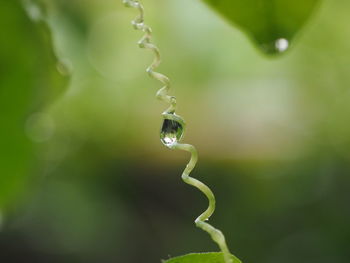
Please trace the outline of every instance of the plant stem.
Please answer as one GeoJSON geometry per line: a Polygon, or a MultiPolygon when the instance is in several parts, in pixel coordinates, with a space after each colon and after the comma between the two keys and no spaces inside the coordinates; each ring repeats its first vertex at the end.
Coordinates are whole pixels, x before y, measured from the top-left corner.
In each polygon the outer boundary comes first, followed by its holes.
{"type": "MultiPolygon", "coordinates": [[[[205,194],[209,201],[209,206],[195,221],[196,226],[209,233],[214,242],[216,242],[223,253],[224,257],[225,263],[232,263],[231,254],[227,246],[223,233],[206,222],[214,212],[215,208],[215,196],[208,186],[196,179],[189,176],[196,164],[198,159],[198,155],[195,147],[189,144],[181,144],[176,142],[168,148],[183,150],[191,153],[191,158],[184,171],[182,174],[182,178],[184,182],[195,187],[205,194]]],[[[132,7],[139,10],[139,15],[131,22],[135,29],[143,31],[145,34],[138,43],[140,48],[147,48],[154,52],[155,56],[154,60],[150,66],[146,70],[150,76],[164,84],[164,86],[157,92],[156,97],[170,104],[170,107],[165,111],[166,115],[175,113],[176,105],[176,98],[167,94],[170,88],[170,81],[168,77],[160,73],[153,71],[161,64],[161,59],[160,52],[157,46],[151,43],[152,31],[150,27],[144,23],[144,9],[141,3],[135,0],[123,0],[123,3],[128,7],[132,7]]],[[[178,119],[179,117],[183,123],[182,117],[177,116],[178,119]]]]}
{"type": "Polygon", "coordinates": [[[135,8],[139,10],[139,14],[132,22],[132,24],[135,29],[143,31],[145,33],[143,37],[138,41],[139,48],[145,48],[150,50],[154,52],[155,57],[152,63],[145,71],[153,78],[159,81],[165,85],[160,89],[158,91],[156,95],[157,98],[171,105],[166,111],[168,113],[174,113],[176,108],[176,98],[173,96],[169,96],[168,92],[170,88],[170,81],[168,77],[158,72],[153,71],[161,64],[161,57],[159,49],[155,44],[151,43],[152,35],[152,30],[149,26],[144,23],[144,10],[143,6],[139,1],[131,0],[123,0],[124,5],[135,8]]]}
{"type": "Polygon", "coordinates": [[[184,182],[195,187],[199,190],[208,198],[209,204],[208,208],[198,217],[195,221],[196,226],[207,232],[210,235],[214,242],[216,242],[223,253],[224,257],[226,263],[232,263],[231,254],[226,243],[225,237],[221,231],[215,228],[207,222],[212,214],[214,213],[216,204],[215,197],[213,193],[207,185],[198,180],[194,178],[189,176],[191,172],[194,168],[197,162],[198,158],[198,154],[196,149],[193,145],[176,143],[173,147],[175,149],[181,150],[189,152],[191,156],[190,160],[182,174],[182,178],[184,182]]]}

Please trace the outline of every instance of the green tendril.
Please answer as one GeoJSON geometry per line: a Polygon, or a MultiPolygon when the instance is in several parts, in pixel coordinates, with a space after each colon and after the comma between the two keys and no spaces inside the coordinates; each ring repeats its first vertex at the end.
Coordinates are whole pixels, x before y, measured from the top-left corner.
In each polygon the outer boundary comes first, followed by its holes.
{"type": "MultiPolygon", "coordinates": [[[[139,1],[133,0],[123,0],[124,6],[135,8],[139,10],[139,14],[132,22],[132,24],[135,29],[143,31],[145,33],[138,43],[139,47],[151,50],[154,53],[155,57],[151,65],[147,68],[146,72],[153,78],[161,82],[164,86],[156,92],[156,98],[170,104],[169,108],[163,113],[163,117],[167,120],[170,120],[177,123],[177,126],[181,126],[183,128],[184,124],[184,120],[179,116],[175,114],[176,106],[176,98],[167,94],[170,88],[170,81],[168,77],[154,70],[161,64],[161,55],[158,47],[151,42],[152,36],[152,31],[150,27],[144,23],[144,10],[143,6],[139,1]]],[[[233,263],[231,254],[227,246],[223,233],[206,222],[215,211],[215,197],[210,188],[200,181],[190,176],[190,174],[196,165],[198,158],[198,154],[196,148],[189,144],[178,143],[182,136],[181,134],[177,139],[175,136],[171,143],[164,143],[168,148],[181,150],[189,152],[191,156],[190,160],[182,174],[182,180],[186,183],[197,188],[199,190],[208,198],[209,206],[195,221],[196,226],[207,232],[211,237],[214,242],[216,242],[223,253],[225,263],[233,263]]]]}

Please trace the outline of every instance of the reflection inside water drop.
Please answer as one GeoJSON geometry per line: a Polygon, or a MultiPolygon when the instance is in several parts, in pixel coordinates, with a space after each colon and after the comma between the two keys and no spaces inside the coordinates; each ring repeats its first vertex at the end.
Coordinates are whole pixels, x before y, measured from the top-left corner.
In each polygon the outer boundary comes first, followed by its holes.
{"type": "Polygon", "coordinates": [[[184,130],[184,126],[179,117],[173,114],[167,114],[169,115],[164,115],[164,119],[161,130],[160,137],[161,140],[164,145],[170,148],[176,143],[181,140],[184,130]]]}

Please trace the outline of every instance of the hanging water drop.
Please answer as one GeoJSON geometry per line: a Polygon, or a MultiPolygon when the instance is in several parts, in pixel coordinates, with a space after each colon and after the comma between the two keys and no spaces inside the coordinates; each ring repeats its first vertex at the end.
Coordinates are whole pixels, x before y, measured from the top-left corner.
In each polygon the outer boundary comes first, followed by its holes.
{"type": "Polygon", "coordinates": [[[278,38],[272,41],[262,43],[261,45],[260,43],[260,47],[266,54],[271,55],[278,55],[283,53],[287,51],[290,46],[290,40],[286,39],[288,38],[278,38]]]}
{"type": "Polygon", "coordinates": [[[170,148],[171,148],[175,145],[174,144],[181,140],[182,137],[184,132],[184,122],[180,117],[175,114],[171,114],[167,113],[163,114],[164,119],[163,122],[161,129],[160,138],[162,143],[166,146],[170,148]]]}
{"type": "Polygon", "coordinates": [[[282,53],[282,52],[286,51],[289,47],[289,41],[287,39],[283,38],[278,38],[280,39],[277,39],[275,43],[275,47],[277,50],[277,51],[282,53]]]}

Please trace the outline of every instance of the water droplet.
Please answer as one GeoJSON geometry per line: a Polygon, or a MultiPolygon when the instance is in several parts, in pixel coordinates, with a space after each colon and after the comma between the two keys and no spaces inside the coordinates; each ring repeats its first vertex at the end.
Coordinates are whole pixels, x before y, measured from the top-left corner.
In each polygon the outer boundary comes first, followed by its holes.
{"type": "Polygon", "coordinates": [[[161,130],[160,137],[161,140],[164,145],[170,148],[172,148],[174,144],[181,140],[182,137],[184,132],[184,122],[180,117],[175,114],[172,114],[166,113],[164,114],[163,115],[164,119],[161,130]]]}
{"type": "Polygon", "coordinates": [[[281,54],[288,50],[288,49],[290,46],[290,42],[288,39],[284,38],[277,38],[277,39],[267,42],[265,42],[261,43],[259,47],[267,54],[270,55],[276,55],[281,54]]]}
{"type": "Polygon", "coordinates": [[[287,39],[283,38],[280,38],[276,40],[275,44],[275,48],[276,48],[278,52],[283,52],[287,50],[289,46],[289,43],[287,39]]]}

